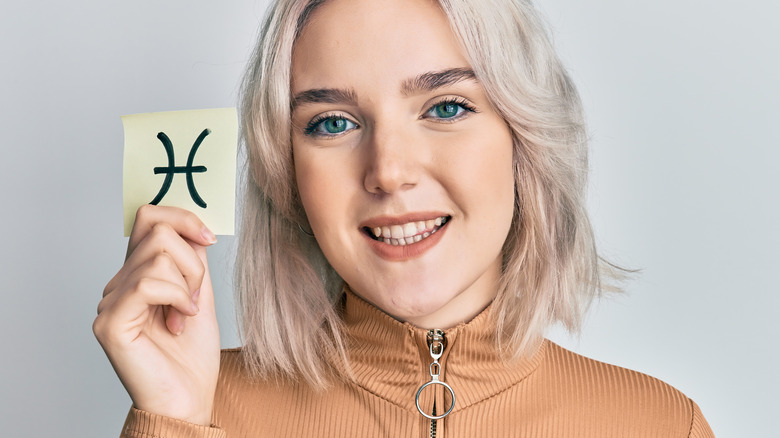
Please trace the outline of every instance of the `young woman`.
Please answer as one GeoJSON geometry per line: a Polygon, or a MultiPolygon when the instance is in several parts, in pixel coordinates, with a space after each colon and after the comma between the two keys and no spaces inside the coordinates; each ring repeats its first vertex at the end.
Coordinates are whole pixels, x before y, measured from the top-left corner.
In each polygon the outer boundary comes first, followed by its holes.
{"type": "Polygon", "coordinates": [[[134,402],[122,433],[128,437],[358,436],[703,437],[713,436],[697,406],[681,393],[653,378],[576,355],[542,338],[546,327],[556,321],[576,330],[585,307],[615,272],[597,257],[584,206],[586,171],[586,133],[577,93],[552,49],[538,15],[526,0],[279,0],[272,6],[246,77],[242,97],[243,135],[248,154],[247,186],[238,259],[238,293],[245,347],[221,352],[205,249],[216,239],[193,214],[178,209],[148,206],[139,209],[125,264],[107,286],[93,330],[134,402]]]}

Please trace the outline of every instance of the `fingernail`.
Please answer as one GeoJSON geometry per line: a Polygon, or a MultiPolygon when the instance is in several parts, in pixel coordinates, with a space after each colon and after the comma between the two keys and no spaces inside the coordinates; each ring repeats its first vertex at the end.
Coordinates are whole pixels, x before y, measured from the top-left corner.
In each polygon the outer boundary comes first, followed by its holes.
{"type": "Polygon", "coordinates": [[[202,236],[209,244],[213,244],[217,242],[216,236],[215,236],[213,232],[206,227],[204,226],[202,230],[202,236]]]}
{"type": "Polygon", "coordinates": [[[178,336],[182,334],[184,327],[184,320],[182,320],[178,325],[178,329],[176,330],[175,335],[178,336]]]}

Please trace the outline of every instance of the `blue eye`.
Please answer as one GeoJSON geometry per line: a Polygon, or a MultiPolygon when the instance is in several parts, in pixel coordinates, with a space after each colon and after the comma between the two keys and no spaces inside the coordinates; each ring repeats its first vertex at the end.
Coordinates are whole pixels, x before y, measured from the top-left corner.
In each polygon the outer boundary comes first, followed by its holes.
{"type": "Polygon", "coordinates": [[[309,123],[305,130],[305,134],[309,135],[326,137],[331,136],[336,136],[350,130],[354,129],[358,126],[353,122],[343,117],[326,115],[315,119],[309,123]]]}
{"type": "Polygon", "coordinates": [[[427,118],[443,120],[451,120],[459,118],[463,116],[465,112],[476,112],[476,110],[466,102],[461,100],[447,100],[434,105],[425,113],[424,117],[427,118]]]}
{"type": "Polygon", "coordinates": [[[436,115],[441,118],[449,118],[453,117],[465,110],[458,105],[450,103],[435,105],[433,109],[436,115]]]}

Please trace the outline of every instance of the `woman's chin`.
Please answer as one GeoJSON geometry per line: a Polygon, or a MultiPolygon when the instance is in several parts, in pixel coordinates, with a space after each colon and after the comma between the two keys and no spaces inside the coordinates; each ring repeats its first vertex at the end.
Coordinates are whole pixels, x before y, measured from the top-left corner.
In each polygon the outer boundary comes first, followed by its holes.
{"type": "Polygon", "coordinates": [[[363,297],[386,313],[400,321],[409,323],[422,328],[448,328],[452,325],[448,320],[449,313],[447,309],[452,302],[455,294],[443,294],[441,290],[429,292],[418,288],[413,292],[406,291],[398,292],[389,291],[381,296],[371,297],[363,297]]]}

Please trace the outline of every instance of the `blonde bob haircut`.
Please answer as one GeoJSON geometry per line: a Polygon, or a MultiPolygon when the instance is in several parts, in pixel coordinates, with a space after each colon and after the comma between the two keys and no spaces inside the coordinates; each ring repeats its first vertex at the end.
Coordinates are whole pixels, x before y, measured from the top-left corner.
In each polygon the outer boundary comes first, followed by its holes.
{"type": "MultiPolygon", "coordinates": [[[[546,28],[530,0],[438,0],[453,31],[489,99],[510,128],[514,140],[515,208],[512,226],[503,249],[503,274],[495,302],[490,308],[497,325],[496,346],[508,360],[534,353],[548,326],[557,322],[571,331],[578,331],[583,314],[594,297],[602,291],[601,277],[615,276],[613,267],[598,257],[585,207],[585,191],[587,172],[587,137],[579,95],[554,50],[546,28]]],[[[345,284],[324,257],[314,239],[303,231],[309,228],[296,188],[291,141],[291,60],[294,42],[313,12],[327,0],[277,0],[271,5],[241,88],[241,128],[246,151],[246,185],[236,269],[237,299],[245,364],[256,376],[302,378],[317,388],[326,384],[331,370],[348,376],[347,349],[341,331],[340,313],[345,284]]]]}

